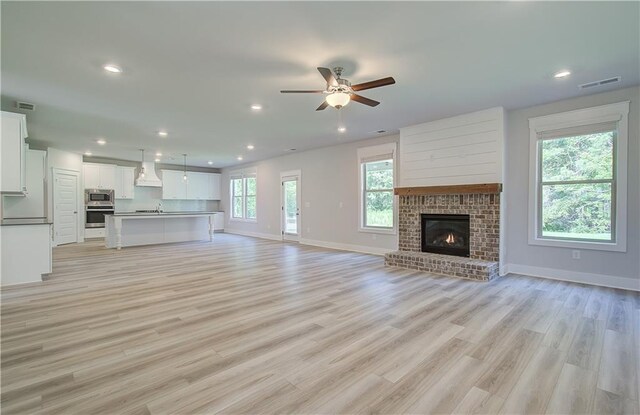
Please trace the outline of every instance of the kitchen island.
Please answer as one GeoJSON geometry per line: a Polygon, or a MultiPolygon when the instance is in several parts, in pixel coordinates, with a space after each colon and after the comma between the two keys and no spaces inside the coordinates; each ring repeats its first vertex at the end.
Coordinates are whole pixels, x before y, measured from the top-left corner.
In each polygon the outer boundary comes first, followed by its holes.
{"type": "Polygon", "coordinates": [[[214,236],[214,217],[218,212],[133,212],[129,213],[117,213],[105,215],[105,247],[120,249],[123,247],[156,244],[202,240],[212,241],[214,236]]]}

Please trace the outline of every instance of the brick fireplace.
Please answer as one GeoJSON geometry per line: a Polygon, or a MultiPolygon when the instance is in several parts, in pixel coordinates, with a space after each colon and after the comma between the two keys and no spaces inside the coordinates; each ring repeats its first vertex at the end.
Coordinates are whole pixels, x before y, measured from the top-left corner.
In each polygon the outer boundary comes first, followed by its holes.
{"type": "Polygon", "coordinates": [[[453,276],[488,281],[496,277],[499,271],[500,209],[501,184],[485,184],[412,188],[398,188],[395,193],[399,195],[399,250],[389,253],[385,257],[385,264],[453,276]],[[425,219],[430,217],[439,222],[425,227],[425,219]],[[464,226],[468,226],[468,241],[463,241],[464,235],[464,226]],[[457,224],[468,217],[468,225],[457,224]],[[468,257],[465,253],[464,249],[468,250],[468,257]],[[462,247],[466,242],[467,248],[462,247]]]}

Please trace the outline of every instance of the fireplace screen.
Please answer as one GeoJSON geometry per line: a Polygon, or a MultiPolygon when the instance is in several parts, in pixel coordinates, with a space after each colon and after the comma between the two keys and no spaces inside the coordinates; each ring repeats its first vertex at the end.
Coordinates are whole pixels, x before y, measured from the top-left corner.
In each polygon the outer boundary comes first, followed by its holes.
{"type": "Polygon", "coordinates": [[[422,224],[421,228],[422,234],[422,251],[427,252],[452,255],[466,257],[470,257],[470,232],[469,215],[451,215],[429,214],[421,214],[421,220],[422,224]]]}

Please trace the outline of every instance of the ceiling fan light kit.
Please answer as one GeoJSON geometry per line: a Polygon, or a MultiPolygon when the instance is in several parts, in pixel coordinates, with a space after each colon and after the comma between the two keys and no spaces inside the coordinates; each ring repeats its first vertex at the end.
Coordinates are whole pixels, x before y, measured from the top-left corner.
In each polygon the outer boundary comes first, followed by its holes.
{"type": "Polygon", "coordinates": [[[323,90],[282,90],[281,93],[320,93],[327,94],[325,100],[315,111],[322,111],[328,106],[339,109],[347,105],[351,100],[373,107],[379,105],[379,102],[356,94],[355,91],[359,91],[389,85],[395,84],[394,78],[390,77],[380,79],[373,81],[352,85],[349,80],[341,78],[343,67],[335,67],[332,72],[330,68],[318,67],[317,69],[326,81],[326,88],[323,90]]]}
{"type": "Polygon", "coordinates": [[[349,94],[344,92],[335,92],[326,96],[326,102],[331,106],[337,109],[341,108],[349,103],[351,98],[349,94]]]}

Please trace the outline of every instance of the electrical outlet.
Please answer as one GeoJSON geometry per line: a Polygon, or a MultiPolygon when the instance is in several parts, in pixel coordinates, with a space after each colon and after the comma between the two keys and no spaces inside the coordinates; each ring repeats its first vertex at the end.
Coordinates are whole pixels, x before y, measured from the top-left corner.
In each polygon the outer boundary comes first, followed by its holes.
{"type": "Polygon", "coordinates": [[[343,208],[343,202],[339,202],[339,208],[343,208]]]}
{"type": "Polygon", "coordinates": [[[572,250],[572,259],[577,260],[579,260],[581,258],[581,254],[580,250],[572,250]]]}
{"type": "Polygon", "coordinates": [[[311,229],[309,226],[307,229],[307,233],[311,233],[311,229]]]}
{"type": "Polygon", "coordinates": [[[306,208],[310,208],[311,206],[310,202],[306,201],[308,202],[305,202],[305,206],[306,208]]]}
{"type": "Polygon", "coordinates": [[[267,229],[271,229],[271,225],[269,224],[267,224],[267,229]]]}

